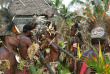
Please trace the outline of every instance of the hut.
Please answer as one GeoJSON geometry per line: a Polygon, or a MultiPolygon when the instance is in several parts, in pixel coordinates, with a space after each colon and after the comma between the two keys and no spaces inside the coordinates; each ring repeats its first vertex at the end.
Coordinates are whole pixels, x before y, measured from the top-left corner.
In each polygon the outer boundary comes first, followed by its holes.
{"type": "Polygon", "coordinates": [[[53,15],[54,15],[55,11],[52,7],[48,0],[13,0],[13,1],[9,7],[9,9],[11,13],[16,15],[15,20],[16,24],[20,27],[21,30],[23,26],[23,25],[32,20],[33,19],[33,15],[42,16],[47,16],[47,14],[50,19],[53,15]]]}

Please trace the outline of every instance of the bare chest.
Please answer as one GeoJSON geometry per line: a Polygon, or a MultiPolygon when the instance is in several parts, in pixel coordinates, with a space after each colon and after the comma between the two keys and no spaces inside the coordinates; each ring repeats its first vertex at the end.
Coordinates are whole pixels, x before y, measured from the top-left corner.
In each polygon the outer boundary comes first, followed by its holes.
{"type": "Polygon", "coordinates": [[[16,67],[16,62],[15,55],[12,53],[8,54],[8,55],[6,59],[9,60],[10,64],[10,67],[14,68],[15,65],[16,67]]]}

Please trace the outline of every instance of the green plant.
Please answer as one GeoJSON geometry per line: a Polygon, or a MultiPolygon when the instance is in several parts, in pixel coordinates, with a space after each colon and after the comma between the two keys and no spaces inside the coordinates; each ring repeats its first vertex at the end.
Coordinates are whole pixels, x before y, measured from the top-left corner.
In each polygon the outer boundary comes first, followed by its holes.
{"type": "Polygon", "coordinates": [[[86,64],[87,62],[88,67],[92,68],[96,73],[99,73],[110,74],[110,65],[109,61],[110,61],[108,58],[108,56],[105,56],[104,53],[101,52],[101,46],[99,41],[99,51],[97,51],[94,47],[93,50],[94,50],[96,54],[95,58],[92,54],[91,57],[86,59],[86,64]]]}
{"type": "Polygon", "coordinates": [[[58,44],[60,47],[64,48],[65,46],[63,42],[61,41],[59,41],[58,44]]]}

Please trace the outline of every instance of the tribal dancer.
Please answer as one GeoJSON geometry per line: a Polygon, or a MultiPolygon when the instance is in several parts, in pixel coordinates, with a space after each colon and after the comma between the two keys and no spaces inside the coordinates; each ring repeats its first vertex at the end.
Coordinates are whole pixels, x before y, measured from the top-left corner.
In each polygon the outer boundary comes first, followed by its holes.
{"type": "MultiPolygon", "coordinates": [[[[80,26],[79,28],[78,23],[75,23],[75,24],[71,26],[70,37],[71,35],[71,48],[70,52],[71,50],[73,54],[76,58],[77,56],[77,52],[78,42],[81,46],[81,40],[82,42],[81,38],[81,34],[79,33],[80,29],[80,26]]],[[[73,61],[72,58],[69,57],[70,63],[70,67],[69,68],[70,72],[72,72],[77,68],[75,67],[76,65],[74,67],[76,68],[73,68],[74,63],[75,64],[76,64],[76,60],[73,61]]]]}
{"type": "Polygon", "coordinates": [[[107,26],[106,23],[109,18],[110,17],[106,15],[106,11],[107,11],[109,7],[109,2],[107,8],[105,9],[103,13],[101,12],[103,11],[99,11],[99,9],[100,8],[101,8],[100,2],[98,6],[96,2],[95,7],[99,12],[98,13],[97,17],[94,16],[91,11],[88,5],[86,4],[85,4],[87,8],[89,11],[87,11],[85,10],[87,14],[88,18],[88,21],[87,19],[83,17],[88,23],[90,27],[88,28],[91,28],[91,32],[90,35],[91,39],[91,43],[89,42],[88,42],[91,48],[88,50],[87,50],[83,53],[81,59],[83,60],[78,61],[76,67],[77,67],[75,73],[76,74],[95,74],[94,70],[91,68],[86,65],[88,65],[87,62],[87,58],[97,57],[96,58],[98,57],[95,52],[94,49],[95,47],[96,51],[99,51],[99,43],[102,48],[102,49],[100,50],[105,51],[109,48],[106,49],[105,47],[107,43],[107,31],[105,26],[107,26]],[[102,13],[102,17],[101,15],[102,13]]]}
{"type": "Polygon", "coordinates": [[[71,49],[74,53],[74,56],[77,56],[77,47],[78,43],[81,43],[81,34],[79,33],[80,29],[80,26],[79,28],[78,23],[75,23],[75,24],[71,26],[71,30],[70,35],[72,36],[71,43],[71,49]]]}
{"type": "MultiPolygon", "coordinates": [[[[48,26],[47,24],[47,32],[46,36],[44,35],[42,36],[42,40],[45,40],[45,41],[41,46],[42,51],[45,47],[46,54],[45,55],[46,61],[47,59],[51,67],[55,74],[57,73],[57,65],[59,64],[58,61],[59,56],[60,52],[59,53],[59,48],[52,43],[53,42],[57,44],[58,44],[58,38],[56,38],[56,29],[55,25],[52,24],[52,22],[49,22],[48,26]]],[[[42,42],[43,42],[44,41],[42,41],[42,42]]]]}
{"type": "MultiPolygon", "coordinates": [[[[20,70],[23,70],[24,74],[27,73],[25,74],[30,74],[32,73],[31,69],[30,71],[28,67],[30,67],[30,70],[34,65],[34,59],[33,61],[34,55],[38,52],[35,50],[39,48],[39,45],[38,44],[33,44],[35,43],[37,43],[37,38],[34,36],[33,35],[34,30],[31,24],[26,24],[28,25],[24,25],[23,29],[23,33],[20,38],[19,48],[18,52],[19,51],[18,53],[20,54],[22,60],[21,60],[24,64],[22,67],[21,65],[22,69],[20,70]],[[34,43],[32,44],[32,40],[34,43]]],[[[35,71],[36,70],[32,71],[35,72],[35,71]]],[[[19,66],[20,68],[20,65],[19,66]]]]}
{"type": "Polygon", "coordinates": [[[0,11],[0,13],[3,19],[2,18],[3,23],[2,21],[3,24],[0,29],[0,37],[1,41],[0,41],[2,44],[2,46],[0,48],[0,73],[9,74],[19,74],[23,73],[18,70],[17,69],[17,63],[16,58],[18,58],[18,56],[16,52],[14,52],[14,47],[17,47],[19,42],[20,37],[19,36],[20,32],[17,27],[17,25],[16,27],[13,21],[13,16],[9,13],[8,9],[4,8],[3,7],[0,11]]]}

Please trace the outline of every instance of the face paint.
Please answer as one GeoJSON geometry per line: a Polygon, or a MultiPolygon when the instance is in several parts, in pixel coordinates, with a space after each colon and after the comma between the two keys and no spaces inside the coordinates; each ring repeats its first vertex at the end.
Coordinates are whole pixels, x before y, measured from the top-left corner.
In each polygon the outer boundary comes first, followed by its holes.
{"type": "Polygon", "coordinates": [[[91,38],[102,38],[104,36],[105,32],[104,28],[102,27],[98,27],[94,29],[93,29],[91,33],[91,38]]]}

